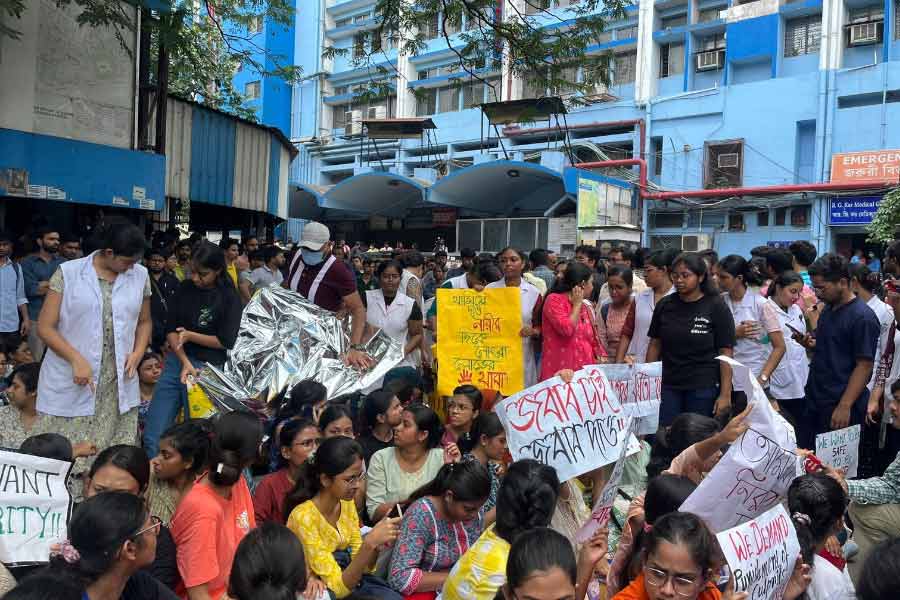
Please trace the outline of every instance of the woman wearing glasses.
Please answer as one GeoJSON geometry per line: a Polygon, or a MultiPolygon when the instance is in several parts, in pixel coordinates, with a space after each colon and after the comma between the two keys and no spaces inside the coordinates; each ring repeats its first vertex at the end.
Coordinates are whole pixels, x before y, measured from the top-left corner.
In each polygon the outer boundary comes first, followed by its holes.
{"type": "Polygon", "coordinates": [[[358,488],[365,479],[362,449],[355,440],[342,436],[325,439],[317,450],[307,461],[299,473],[296,485],[286,499],[287,527],[300,539],[310,572],[327,587],[333,597],[344,598],[355,592],[381,599],[400,600],[400,595],[389,588],[385,582],[368,574],[374,564],[381,546],[392,543],[398,535],[399,518],[384,518],[362,539],[360,531],[360,523],[354,500],[358,488]]]}
{"type": "Polygon", "coordinates": [[[284,504],[286,496],[294,486],[299,476],[301,469],[308,457],[314,453],[320,442],[321,434],[316,424],[309,420],[297,418],[289,420],[281,427],[278,440],[280,448],[280,468],[262,479],[253,494],[253,501],[257,526],[270,520],[280,524],[284,522],[284,504]]]}
{"type": "Polygon", "coordinates": [[[179,587],[180,596],[192,600],[218,600],[225,595],[235,551],[242,538],[256,525],[252,500],[242,472],[257,456],[263,429],[257,417],[249,413],[232,412],[218,417],[213,424],[206,473],[201,476],[179,504],[170,524],[177,548],[178,568],[184,584],[179,587]]]}
{"type": "MultiPolygon", "coordinates": [[[[150,515],[143,498],[126,492],[107,492],[91,497],[78,507],[68,527],[69,539],[54,552],[49,569],[44,572],[48,577],[63,572],[71,575],[84,587],[83,598],[90,600],[102,598],[118,598],[122,600],[138,600],[152,598],[159,600],[176,600],[177,596],[146,571],[153,562],[157,551],[157,538],[161,525],[157,518],[150,515]]],[[[33,576],[40,579],[43,573],[37,573],[33,576]]],[[[46,585],[53,585],[51,578],[46,585]]]]}
{"type": "MultiPolygon", "coordinates": [[[[89,471],[84,483],[84,499],[90,499],[104,492],[124,492],[140,498],[143,504],[150,477],[150,462],[144,450],[136,446],[126,445],[115,445],[105,449],[97,456],[89,471]]],[[[157,580],[174,591],[177,587],[180,581],[176,560],[176,549],[172,534],[166,526],[162,525],[156,530],[154,558],[146,565],[142,567],[157,580]]]]}

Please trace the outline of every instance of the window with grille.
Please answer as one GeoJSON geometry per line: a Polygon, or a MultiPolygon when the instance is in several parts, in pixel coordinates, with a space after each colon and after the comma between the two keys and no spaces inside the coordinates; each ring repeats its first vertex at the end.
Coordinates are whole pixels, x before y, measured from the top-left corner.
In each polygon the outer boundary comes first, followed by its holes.
{"type": "Polygon", "coordinates": [[[437,112],[440,113],[459,111],[459,104],[460,88],[454,85],[438,88],[438,105],[437,112]]]}
{"type": "Polygon", "coordinates": [[[346,18],[340,19],[335,21],[335,27],[337,28],[347,26],[352,24],[353,23],[353,19],[351,16],[350,18],[346,18]]]}
{"type": "Polygon", "coordinates": [[[873,5],[855,9],[849,10],[848,23],[851,24],[878,21],[883,21],[884,17],[884,7],[880,5],[873,5]]]}
{"type": "Polygon", "coordinates": [[[595,90],[602,88],[605,84],[604,77],[610,68],[608,56],[601,57],[587,57],[583,66],[582,81],[586,84],[593,85],[595,90]]]}
{"type": "Polygon", "coordinates": [[[635,82],[636,60],[636,51],[633,51],[614,55],[614,70],[613,77],[615,85],[630,83],[635,82]]]}
{"type": "Polygon", "coordinates": [[[820,48],[821,32],[821,14],[786,21],[785,30],[784,57],[791,57],[809,54],[818,52],[820,48]]]}
{"type": "Polygon", "coordinates": [[[359,33],[354,35],[353,42],[352,59],[359,59],[364,57],[366,53],[366,45],[367,33],[359,33]]]}
{"type": "Polygon", "coordinates": [[[249,99],[258,99],[261,94],[261,85],[260,81],[252,81],[246,83],[244,87],[244,95],[249,99]]]}
{"type": "Polygon", "coordinates": [[[680,228],[684,226],[684,220],[682,212],[653,212],[652,216],[655,228],[680,228]]]}
{"type": "Polygon", "coordinates": [[[333,89],[333,94],[331,95],[337,96],[344,95],[348,93],[349,93],[349,87],[347,86],[338,86],[333,89]]]}
{"type": "Polygon", "coordinates": [[[620,40],[636,38],[638,33],[638,28],[637,24],[632,26],[623,28],[616,30],[616,39],[620,40]]]}
{"type": "Polygon", "coordinates": [[[768,226],[769,222],[769,211],[767,210],[757,211],[757,227],[764,227],[768,226]]]}
{"type": "Polygon", "coordinates": [[[683,26],[687,24],[687,18],[685,14],[679,15],[661,18],[660,25],[660,29],[669,29],[678,27],[683,26]]]}
{"type": "Polygon", "coordinates": [[[578,81],[578,65],[563,68],[556,72],[555,77],[560,80],[565,81],[559,84],[554,91],[555,94],[565,94],[574,92],[578,81]]]}
{"type": "Polygon", "coordinates": [[[699,50],[702,51],[721,50],[725,49],[725,41],[724,34],[720,33],[700,39],[699,42],[699,50]]]}
{"type": "Polygon", "coordinates": [[[725,7],[720,6],[712,8],[703,9],[698,12],[698,23],[702,23],[717,20],[720,18],[719,14],[725,7]]]}
{"type": "Polygon", "coordinates": [[[795,206],[791,211],[791,226],[796,227],[807,227],[809,224],[810,205],[795,206]]]}
{"type": "Polygon", "coordinates": [[[346,120],[345,122],[346,112],[350,109],[349,105],[344,104],[332,107],[332,127],[335,129],[340,129],[346,127],[346,120]]]}
{"type": "Polygon", "coordinates": [[[523,14],[532,15],[540,13],[550,8],[551,6],[551,0],[524,0],[523,14]]]}
{"type": "Polygon", "coordinates": [[[612,41],[612,30],[601,31],[597,36],[597,40],[598,44],[608,43],[608,42],[612,41]]]}
{"type": "Polygon", "coordinates": [[[261,16],[253,16],[250,20],[248,27],[248,33],[253,34],[257,34],[263,32],[263,27],[264,21],[261,16]]]}
{"type": "Polygon", "coordinates": [[[435,89],[427,89],[423,90],[417,90],[416,99],[416,115],[421,117],[431,115],[435,113],[435,109],[437,90],[435,89]]]}
{"type": "Polygon", "coordinates": [[[787,208],[783,207],[776,209],[775,214],[775,219],[774,226],[784,226],[786,220],[787,208]]]}
{"type": "Polygon", "coordinates": [[[546,93],[546,89],[538,85],[538,83],[526,77],[523,82],[522,98],[537,98],[544,97],[546,93]]]}
{"type": "Polygon", "coordinates": [[[463,86],[463,109],[470,108],[482,104],[484,101],[484,96],[485,84],[479,81],[477,81],[468,83],[463,86]]]}
{"type": "Polygon", "coordinates": [[[676,44],[665,44],[660,47],[660,77],[662,78],[683,73],[684,69],[684,64],[685,52],[683,42],[676,44]]]}
{"type": "Polygon", "coordinates": [[[370,19],[372,14],[368,13],[364,13],[366,14],[357,15],[353,18],[353,22],[356,23],[361,23],[366,21],[370,19]]]}
{"type": "Polygon", "coordinates": [[[742,172],[743,140],[727,140],[729,141],[705,142],[705,176],[704,187],[708,189],[715,188],[740,187],[742,183],[742,172]]]}

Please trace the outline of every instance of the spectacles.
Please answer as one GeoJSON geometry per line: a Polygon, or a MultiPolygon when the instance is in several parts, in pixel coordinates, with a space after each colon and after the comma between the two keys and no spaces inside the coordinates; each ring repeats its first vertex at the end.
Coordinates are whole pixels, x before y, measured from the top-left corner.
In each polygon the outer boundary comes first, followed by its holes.
{"type": "Polygon", "coordinates": [[[292,446],[300,446],[305,448],[318,447],[321,443],[321,438],[314,438],[305,440],[293,443],[292,446]]]}
{"type": "Polygon", "coordinates": [[[364,472],[357,476],[353,476],[345,480],[346,484],[350,486],[353,486],[366,480],[366,473],[364,472]]]}
{"type": "Polygon", "coordinates": [[[465,411],[467,410],[474,411],[474,407],[471,406],[465,403],[458,403],[452,402],[447,405],[447,411],[465,411]]]}
{"type": "Polygon", "coordinates": [[[137,538],[146,532],[156,529],[158,535],[158,531],[162,524],[162,522],[160,518],[156,516],[151,516],[150,519],[151,521],[151,525],[145,528],[140,530],[133,535],[132,538],[133,539],[137,538]]]}
{"type": "Polygon", "coordinates": [[[691,595],[695,592],[696,582],[695,580],[679,576],[670,576],[667,572],[648,566],[644,567],[646,582],[653,587],[662,587],[667,581],[671,577],[673,588],[676,594],[683,597],[687,597],[691,595]]]}

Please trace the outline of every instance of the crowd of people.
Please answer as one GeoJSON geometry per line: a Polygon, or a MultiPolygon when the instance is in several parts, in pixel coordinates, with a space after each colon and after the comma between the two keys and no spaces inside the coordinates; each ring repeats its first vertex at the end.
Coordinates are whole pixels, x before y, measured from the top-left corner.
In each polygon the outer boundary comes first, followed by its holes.
{"type": "Polygon", "coordinates": [[[678,509],[746,427],[749,389],[734,385],[725,354],[748,366],[803,449],[815,449],[815,435],[857,424],[863,430],[857,479],[825,466],[794,479],[784,500],[802,548],[783,598],[880,600],[900,597],[900,451],[900,361],[896,323],[900,306],[900,241],[888,246],[879,270],[799,241],[785,248],[757,247],[746,256],[641,249],[578,247],[570,260],[539,248],[527,254],[512,247],[487,255],[463,249],[453,269],[444,246],[430,252],[365,249],[332,242],[327,226],[308,222],[295,249],[250,239],[213,242],[163,233],[148,241],[133,225],[110,225],[85,240],[46,228],[34,232],[32,254],[16,255],[17,238],[0,232],[0,356],[6,405],[0,408],[0,447],[74,463],[69,483],[75,505],[65,538],[52,546],[47,565],[9,565],[0,572],[0,595],[10,600],[214,600],[373,599],[403,600],[652,600],[737,598],[714,534],[699,517],[678,509]],[[521,336],[526,387],[597,363],[662,363],[660,430],[627,459],[610,521],[583,544],[575,538],[612,469],[608,467],[562,482],[553,467],[529,459],[510,461],[504,427],[494,410],[498,392],[462,384],[435,409],[432,345],[437,338],[437,288],[462,289],[518,288],[521,298],[521,336]],[[271,401],[265,419],[246,411],[193,419],[187,395],[206,365],[222,366],[238,336],[243,306],[269,285],[283,285],[338,316],[352,315],[345,368],[371,368],[365,342],[379,330],[402,342],[405,357],[374,388],[350,397],[330,398],[325,385],[312,379],[300,382],[271,401]]]}

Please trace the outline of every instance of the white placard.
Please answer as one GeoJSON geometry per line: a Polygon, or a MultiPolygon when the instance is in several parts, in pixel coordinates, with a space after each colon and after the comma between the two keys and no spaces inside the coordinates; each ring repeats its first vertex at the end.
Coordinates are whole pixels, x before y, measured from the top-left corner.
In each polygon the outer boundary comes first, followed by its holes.
{"type": "Polygon", "coordinates": [[[823,463],[839,469],[845,469],[847,477],[851,478],[856,477],[859,460],[859,446],[862,427],[858,424],[849,427],[816,435],[816,456],[823,463]]]}
{"type": "Polygon", "coordinates": [[[616,461],[626,440],[639,448],[637,440],[628,433],[629,419],[608,379],[601,368],[586,367],[575,373],[571,382],[565,384],[559,376],[551,378],[505,399],[493,409],[505,427],[510,452],[514,460],[532,458],[555,468],[560,481],[564,481],[616,461]]]}
{"type": "Polygon", "coordinates": [[[701,483],[682,505],[679,510],[699,515],[716,534],[746,522],[766,512],[782,499],[798,471],[795,438],[783,419],[777,419],[768,399],[756,379],[745,366],[729,358],[720,356],[718,360],[725,360],[732,365],[735,380],[744,383],[744,389],[751,390],[747,401],[753,406],[745,421],[751,428],[738,438],[701,483]]]}
{"type": "Polygon", "coordinates": [[[606,375],[615,390],[626,413],[637,418],[635,435],[647,435],[656,434],[659,426],[659,412],[661,401],[661,385],[662,367],[660,361],[652,363],[645,363],[632,365],[620,364],[597,365],[606,375]]]}
{"type": "Polygon", "coordinates": [[[748,592],[748,598],[755,600],[781,600],[800,553],[800,548],[795,529],[783,505],[779,503],[765,513],[746,523],[717,534],[717,539],[729,566],[734,580],[734,592],[748,592]]]}
{"type": "Polygon", "coordinates": [[[71,501],[66,482],[72,463],[10,451],[0,450],[0,562],[10,566],[48,562],[50,546],[65,539],[71,508],[71,501]]]}

